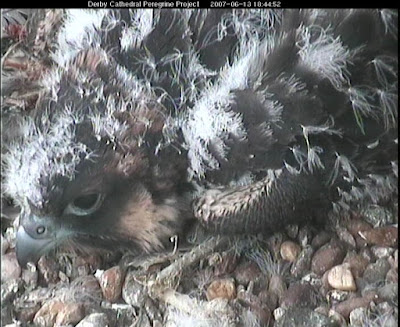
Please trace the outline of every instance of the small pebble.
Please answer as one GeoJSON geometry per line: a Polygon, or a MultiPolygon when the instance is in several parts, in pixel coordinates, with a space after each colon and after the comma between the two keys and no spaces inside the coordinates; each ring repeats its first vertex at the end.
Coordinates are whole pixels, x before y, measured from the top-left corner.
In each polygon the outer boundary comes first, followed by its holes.
{"type": "Polygon", "coordinates": [[[329,270],[323,274],[321,278],[322,286],[320,288],[320,293],[324,296],[333,288],[329,285],[328,278],[329,270]]]}
{"type": "Polygon", "coordinates": [[[358,236],[355,236],[356,246],[357,249],[363,249],[367,247],[368,246],[368,242],[362,237],[360,235],[356,235],[358,236]]]}
{"type": "Polygon", "coordinates": [[[110,268],[102,273],[98,276],[94,275],[97,277],[105,299],[111,302],[115,302],[121,297],[123,280],[123,272],[119,266],[115,266],[110,268]]]}
{"type": "Polygon", "coordinates": [[[280,315],[279,319],[275,321],[274,327],[297,327],[301,326],[308,327],[336,327],[335,323],[328,317],[317,312],[309,308],[300,308],[293,307],[286,309],[284,313],[280,315]]]}
{"type": "Polygon", "coordinates": [[[67,276],[71,278],[75,278],[79,276],[84,276],[92,274],[101,266],[102,260],[100,256],[96,253],[91,254],[74,256],[72,259],[72,265],[68,265],[67,276]]]}
{"type": "Polygon", "coordinates": [[[366,268],[363,275],[364,280],[368,283],[373,283],[380,282],[384,281],[388,272],[390,268],[390,264],[388,262],[387,258],[380,258],[382,259],[378,259],[375,263],[370,263],[366,268]]]}
{"type": "Polygon", "coordinates": [[[39,260],[37,264],[38,272],[39,270],[39,275],[43,277],[43,278],[47,284],[54,284],[58,282],[59,278],[58,271],[59,273],[59,267],[55,259],[49,256],[42,256],[39,260]]]}
{"type": "Polygon", "coordinates": [[[314,311],[325,316],[328,316],[329,314],[329,307],[325,305],[321,305],[314,309],[314,311]]]}
{"type": "Polygon", "coordinates": [[[328,231],[322,230],[319,232],[318,232],[312,240],[311,245],[314,249],[318,249],[330,241],[332,237],[331,233],[326,232],[328,231]]]}
{"type": "Polygon", "coordinates": [[[366,258],[359,254],[357,254],[353,252],[348,252],[346,256],[342,262],[348,264],[349,268],[351,271],[354,277],[357,278],[362,276],[369,262],[366,258]]]}
{"type": "Polygon", "coordinates": [[[328,301],[328,303],[335,304],[339,302],[342,302],[350,298],[350,292],[334,289],[332,290],[331,290],[327,293],[326,298],[328,301]]]}
{"type": "Polygon", "coordinates": [[[21,275],[22,270],[18,263],[15,252],[11,252],[6,254],[2,255],[1,262],[1,281],[4,282],[16,279],[18,279],[21,275]]]}
{"type": "Polygon", "coordinates": [[[309,272],[311,265],[311,261],[314,253],[314,249],[310,246],[306,246],[299,254],[296,260],[292,265],[290,273],[295,277],[299,277],[302,276],[306,273],[309,272]]]}
{"type": "Polygon", "coordinates": [[[74,303],[67,303],[63,305],[61,309],[58,313],[55,322],[55,326],[61,326],[70,325],[70,324],[74,325],[80,321],[81,321],[84,316],[84,309],[82,304],[74,303]]]}
{"type": "Polygon", "coordinates": [[[16,219],[15,221],[14,219],[13,226],[15,227],[8,227],[4,233],[3,236],[6,241],[7,241],[9,250],[10,249],[15,249],[16,243],[16,231],[18,227],[17,223],[18,219],[16,219]]]}
{"type": "Polygon", "coordinates": [[[360,249],[359,254],[363,257],[369,262],[375,261],[376,258],[374,256],[372,252],[369,247],[364,247],[366,248],[360,249]]]}
{"type": "Polygon", "coordinates": [[[20,308],[18,307],[14,307],[14,311],[16,314],[18,320],[24,323],[32,322],[33,319],[36,314],[39,310],[41,306],[37,303],[24,303],[24,307],[20,308]]]}
{"type": "Polygon", "coordinates": [[[360,232],[360,236],[366,240],[368,244],[371,244],[381,246],[396,247],[398,240],[398,228],[394,226],[385,226],[383,227],[376,228],[366,231],[360,232]]]}
{"type": "Polygon", "coordinates": [[[280,303],[287,289],[286,285],[282,276],[278,275],[272,275],[270,279],[268,290],[277,296],[279,300],[280,303]]]}
{"type": "Polygon", "coordinates": [[[339,290],[348,291],[356,291],[357,287],[353,276],[348,264],[342,264],[331,268],[327,276],[329,285],[334,288],[339,290]]]}
{"type": "Polygon", "coordinates": [[[387,273],[385,279],[386,282],[391,283],[398,283],[398,273],[397,269],[395,269],[391,268],[387,273]]]}
{"type": "Polygon", "coordinates": [[[76,326],[77,327],[106,327],[110,326],[108,318],[106,314],[102,313],[92,313],[80,321],[76,326]]]}
{"type": "Polygon", "coordinates": [[[261,277],[261,271],[257,264],[253,261],[248,261],[237,266],[235,270],[233,275],[235,279],[238,283],[242,285],[247,286],[250,281],[254,281],[261,277]]]}
{"type": "Polygon", "coordinates": [[[281,256],[284,260],[291,262],[294,262],[298,257],[301,251],[301,247],[296,243],[292,241],[286,241],[281,244],[280,252],[281,256]]]}
{"type": "Polygon", "coordinates": [[[307,283],[315,287],[321,287],[322,285],[322,281],[321,277],[317,275],[314,273],[310,273],[306,275],[301,279],[302,284],[303,283],[307,283]]]}
{"type": "Polygon", "coordinates": [[[9,243],[7,239],[3,237],[2,233],[0,236],[1,236],[1,255],[4,255],[9,248],[9,243]]]}
{"type": "Polygon", "coordinates": [[[58,300],[51,300],[46,302],[45,302],[35,315],[33,321],[35,325],[42,327],[47,327],[54,326],[57,318],[58,313],[61,312],[62,308],[64,307],[64,303],[58,300]]]}
{"type": "Polygon", "coordinates": [[[351,311],[350,316],[349,314],[350,325],[356,327],[360,327],[364,326],[365,323],[368,315],[368,311],[367,308],[363,307],[358,307],[360,308],[355,308],[355,309],[351,311]]]}
{"type": "MultiPolygon", "coordinates": [[[[139,311],[133,307],[129,305],[125,304],[112,304],[112,311],[115,313],[111,315],[108,315],[108,319],[110,319],[109,325],[106,327],[110,327],[117,326],[115,327],[135,326],[134,321],[136,324],[138,313],[140,312],[144,312],[141,310],[139,311]],[[117,318],[118,323],[113,319],[117,318]],[[116,314],[116,317],[113,315],[116,314]]],[[[138,325],[138,327],[143,327],[140,325],[138,325]]]]}
{"type": "Polygon", "coordinates": [[[311,229],[312,228],[308,225],[304,225],[306,226],[302,226],[299,230],[298,235],[297,237],[298,241],[303,248],[310,244],[311,241],[313,237],[311,229]]]}
{"type": "Polygon", "coordinates": [[[295,239],[297,237],[299,230],[299,226],[295,224],[291,224],[285,227],[286,231],[286,232],[288,236],[292,239],[295,239]]]}
{"type": "Polygon", "coordinates": [[[355,249],[356,247],[356,241],[352,234],[345,228],[341,227],[338,227],[336,233],[337,231],[338,238],[345,244],[351,248],[355,249]]]}
{"type": "Polygon", "coordinates": [[[265,304],[272,310],[276,309],[278,306],[278,296],[270,291],[266,290],[262,290],[258,295],[258,298],[261,303],[265,304]]]}
{"type": "Polygon", "coordinates": [[[298,307],[314,307],[316,304],[316,293],[314,289],[310,284],[305,283],[303,284],[299,283],[295,283],[290,285],[284,294],[282,298],[281,305],[282,308],[286,308],[295,306],[298,307]]]}
{"type": "Polygon", "coordinates": [[[396,249],[393,254],[393,255],[388,258],[388,261],[391,266],[392,269],[398,270],[398,249],[396,249]]]}
{"type": "Polygon", "coordinates": [[[346,226],[348,231],[352,234],[353,237],[357,237],[361,231],[362,232],[367,231],[372,229],[372,225],[365,221],[360,219],[353,219],[349,220],[346,226]]]}
{"type": "Polygon", "coordinates": [[[236,289],[235,284],[233,279],[229,278],[230,279],[224,279],[214,280],[208,287],[206,293],[207,300],[210,301],[217,298],[221,298],[230,300],[235,298],[236,296],[236,289]]]}
{"type": "Polygon", "coordinates": [[[339,303],[335,306],[334,306],[333,310],[343,316],[346,320],[349,319],[350,312],[357,308],[363,307],[367,308],[369,305],[371,301],[375,301],[378,299],[378,295],[373,292],[371,292],[362,297],[358,297],[352,298],[349,299],[339,303]]]}
{"type": "Polygon", "coordinates": [[[27,269],[23,269],[22,272],[22,279],[25,283],[27,288],[33,289],[36,288],[38,281],[38,272],[36,268],[37,267],[30,263],[28,263],[28,265],[27,269]]]}
{"type": "Polygon", "coordinates": [[[397,303],[398,295],[398,284],[396,283],[389,283],[377,289],[377,293],[379,297],[379,298],[383,299],[383,300],[393,304],[393,303],[397,303]]]}
{"type": "Polygon", "coordinates": [[[70,295],[74,294],[75,298],[79,298],[82,302],[91,303],[98,305],[102,299],[102,292],[99,284],[97,279],[93,275],[84,276],[78,277],[72,281],[67,291],[70,295]]]}
{"type": "Polygon", "coordinates": [[[280,307],[278,308],[276,308],[273,312],[273,314],[275,321],[279,321],[283,316],[285,314],[286,310],[280,307]]]}
{"type": "Polygon", "coordinates": [[[394,217],[392,213],[387,209],[383,207],[376,205],[369,205],[368,207],[363,210],[361,214],[363,215],[364,219],[370,223],[374,226],[386,225],[391,224],[394,222],[394,217]]]}
{"type": "Polygon", "coordinates": [[[377,246],[371,246],[371,251],[377,259],[378,258],[385,258],[391,256],[394,252],[395,251],[394,248],[389,247],[377,246]]]}
{"type": "Polygon", "coordinates": [[[335,322],[335,327],[338,326],[343,326],[341,327],[347,326],[347,322],[344,316],[339,313],[331,309],[330,308],[328,315],[331,320],[335,322]]]}
{"type": "Polygon", "coordinates": [[[311,270],[318,275],[322,276],[325,272],[334,266],[340,264],[345,256],[345,252],[343,251],[342,247],[337,244],[337,242],[332,242],[327,244],[315,252],[311,262],[311,270]]]}

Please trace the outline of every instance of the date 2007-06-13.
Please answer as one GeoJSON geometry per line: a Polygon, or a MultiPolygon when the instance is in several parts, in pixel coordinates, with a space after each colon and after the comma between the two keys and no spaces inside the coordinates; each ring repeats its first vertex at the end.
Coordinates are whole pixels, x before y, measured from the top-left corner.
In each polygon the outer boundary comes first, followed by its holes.
{"type": "Polygon", "coordinates": [[[210,8],[280,8],[281,6],[281,1],[211,1],[210,4],[210,8]]]}

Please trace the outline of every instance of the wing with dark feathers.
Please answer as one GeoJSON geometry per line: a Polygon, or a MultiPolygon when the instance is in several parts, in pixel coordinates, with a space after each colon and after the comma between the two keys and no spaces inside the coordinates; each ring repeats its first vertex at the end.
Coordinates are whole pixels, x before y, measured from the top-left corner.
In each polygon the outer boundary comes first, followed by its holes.
{"type": "MultiPolygon", "coordinates": [[[[40,221],[50,221],[49,229],[64,231],[59,239],[95,240],[109,244],[134,243],[144,250],[160,249],[165,239],[182,229],[184,218],[194,215],[210,229],[233,232],[269,230],[304,216],[316,216],[320,210],[346,210],[368,202],[377,203],[397,194],[397,14],[397,10],[382,9],[174,10],[131,9],[127,10],[73,10],[45,11],[44,19],[31,31],[25,45],[34,44],[34,63],[40,67],[40,74],[23,76],[41,90],[35,102],[16,118],[14,136],[7,140],[2,173],[6,194],[25,210],[20,225],[31,233],[40,221]],[[85,196],[100,194],[92,204],[85,196]],[[76,209],[77,204],[85,204],[90,208],[76,209]]],[[[9,101],[3,106],[2,113],[15,112],[17,105],[9,101]]]]}

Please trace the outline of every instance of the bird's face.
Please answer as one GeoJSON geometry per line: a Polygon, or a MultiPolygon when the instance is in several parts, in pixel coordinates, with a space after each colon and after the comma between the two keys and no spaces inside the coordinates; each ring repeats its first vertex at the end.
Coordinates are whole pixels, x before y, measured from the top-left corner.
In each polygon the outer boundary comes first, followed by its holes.
{"type": "Polygon", "coordinates": [[[4,160],[5,191],[22,209],[17,237],[17,255],[20,263],[24,265],[28,261],[34,261],[45,252],[68,241],[79,247],[103,248],[114,250],[121,247],[144,251],[158,250],[181,230],[188,211],[183,189],[186,182],[186,157],[170,147],[155,151],[158,145],[162,143],[165,114],[162,108],[144,86],[132,77],[119,73],[104,64],[101,68],[102,74],[98,74],[96,65],[100,60],[96,53],[89,53],[83,58],[89,62],[78,67],[72,65],[68,71],[56,72],[51,90],[37,103],[35,111],[29,118],[22,120],[19,135],[10,146],[4,160]]]}
{"type": "Polygon", "coordinates": [[[64,184],[62,188],[54,188],[49,198],[44,199],[42,208],[32,204],[25,208],[20,220],[20,224],[17,234],[17,254],[20,264],[24,265],[29,261],[34,261],[49,250],[68,241],[76,247],[83,249],[101,248],[111,250],[126,248],[135,252],[140,251],[148,252],[162,249],[169,238],[180,231],[182,210],[184,210],[184,201],[178,195],[170,194],[165,197],[155,197],[144,181],[125,179],[117,175],[101,175],[95,173],[78,175],[75,180],[64,184]]]}

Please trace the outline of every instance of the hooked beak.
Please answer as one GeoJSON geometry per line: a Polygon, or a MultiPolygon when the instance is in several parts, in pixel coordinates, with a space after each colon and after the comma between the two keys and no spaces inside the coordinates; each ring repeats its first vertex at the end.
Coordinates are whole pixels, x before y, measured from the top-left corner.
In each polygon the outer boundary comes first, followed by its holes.
{"type": "Polygon", "coordinates": [[[18,262],[21,267],[25,267],[28,262],[32,262],[36,263],[42,255],[47,251],[44,250],[50,249],[55,242],[53,238],[36,238],[32,236],[25,230],[24,226],[20,226],[18,229],[16,239],[17,239],[16,246],[16,254],[18,262]]]}
{"type": "Polygon", "coordinates": [[[54,218],[45,216],[43,218],[33,214],[23,215],[16,236],[16,253],[17,259],[21,267],[25,267],[28,262],[36,263],[42,255],[55,246],[61,238],[67,235],[60,226],[56,223],[54,218]]]}

